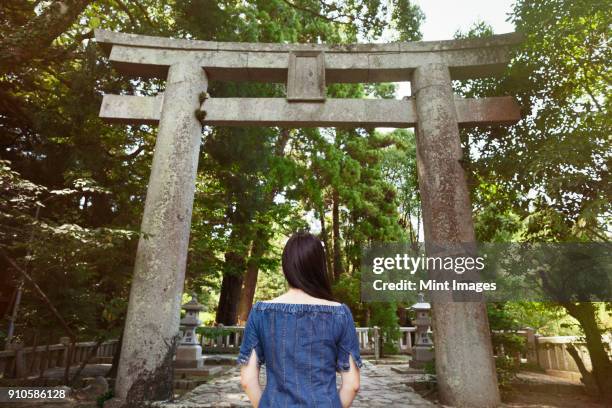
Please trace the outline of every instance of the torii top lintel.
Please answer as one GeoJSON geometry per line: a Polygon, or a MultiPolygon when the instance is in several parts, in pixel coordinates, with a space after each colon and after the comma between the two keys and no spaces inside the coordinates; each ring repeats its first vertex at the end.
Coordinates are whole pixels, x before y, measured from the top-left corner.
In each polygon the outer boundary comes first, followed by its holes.
{"type": "Polygon", "coordinates": [[[521,35],[517,33],[502,34],[484,38],[421,42],[401,42],[382,44],[354,44],[344,45],[217,42],[168,38],[121,33],[95,29],[95,39],[107,51],[110,60],[117,69],[126,74],[165,78],[169,66],[180,61],[193,61],[201,64],[210,79],[217,80],[275,82],[286,83],[289,61],[288,55],[292,52],[323,52],[325,56],[325,83],[391,82],[396,81],[410,81],[414,68],[431,63],[442,63],[448,66],[452,79],[464,79],[499,75],[507,65],[511,48],[521,42],[521,35]]]}
{"type": "MultiPolygon", "coordinates": [[[[429,42],[339,45],[235,43],[173,39],[95,30],[96,39],[109,54],[109,59],[117,69],[126,74],[157,77],[168,80],[173,66],[177,74],[184,69],[191,71],[204,69],[206,79],[221,80],[275,82],[287,84],[286,98],[206,98],[200,102],[200,110],[205,116],[205,123],[212,125],[243,126],[247,125],[300,127],[311,126],[381,127],[411,127],[418,122],[415,100],[355,99],[326,99],[325,85],[331,83],[411,81],[416,71],[425,66],[444,66],[446,86],[451,87],[450,79],[471,78],[500,74],[507,64],[511,47],[521,41],[520,35],[512,33],[487,38],[429,42]]],[[[455,98],[451,96],[456,112],[456,121],[460,126],[482,124],[506,124],[516,122],[520,117],[520,109],[511,96],[474,99],[455,98]]],[[[122,95],[104,95],[100,116],[110,122],[137,124],[157,124],[162,116],[164,95],[146,97],[122,95]]],[[[185,85],[197,94],[204,91],[185,85]]]]}

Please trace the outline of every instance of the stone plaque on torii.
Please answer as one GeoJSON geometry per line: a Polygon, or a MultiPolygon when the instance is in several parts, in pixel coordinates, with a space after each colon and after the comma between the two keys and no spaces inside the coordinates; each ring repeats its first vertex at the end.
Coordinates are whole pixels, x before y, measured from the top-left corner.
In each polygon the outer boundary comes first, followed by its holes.
{"type": "MultiPolygon", "coordinates": [[[[426,243],[473,243],[475,239],[469,194],[461,162],[462,152],[458,126],[514,123],[520,119],[520,109],[512,97],[461,99],[452,94],[451,80],[493,76],[503,72],[508,62],[509,49],[521,41],[517,34],[498,35],[489,38],[428,42],[338,45],[234,43],[172,39],[95,30],[96,41],[106,50],[113,65],[124,74],[166,79],[165,91],[156,97],[104,95],[100,116],[109,122],[132,124],[155,124],[159,126],[141,229],[146,236],[139,241],[115,393],[120,400],[165,399],[172,395],[172,358],[176,345],[202,124],[229,126],[338,127],[416,127],[417,163],[426,243]],[[393,82],[410,81],[413,97],[402,100],[325,98],[325,86],[331,83],[393,82]],[[224,81],[249,81],[287,83],[287,98],[213,98],[206,94],[208,79],[224,81]]],[[[433,297],[433,328],[436,338],[435,354],[439,388],[443,402],[451,405],[481,407],[498,405],[499,395],[485,306],[481,303],[437,302],[433,297]]]]}

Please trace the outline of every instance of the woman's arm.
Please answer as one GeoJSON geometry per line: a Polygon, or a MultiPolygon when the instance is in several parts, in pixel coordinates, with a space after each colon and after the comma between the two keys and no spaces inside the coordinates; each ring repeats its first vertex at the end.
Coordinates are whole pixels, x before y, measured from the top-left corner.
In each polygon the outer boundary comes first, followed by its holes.
{"type": "Polygon", "coordinates": [[[249,399],[255,408],[257,408],[261,399],[262,391],[259,381],[259,367],[255,350],[253,349],[247,365],[243,365],[241,368],[241,384],[249,399]]]}
{"type": "Polygon", "coordinates": [[[344,372],[343,370],[341,373],[342,383],[339,391],[339,395],[343,408],[349,408],[359,390],[360,384],[360,372],[351,355],[349,355],[349,362],[350,366],[349,371],[344,372]]]}

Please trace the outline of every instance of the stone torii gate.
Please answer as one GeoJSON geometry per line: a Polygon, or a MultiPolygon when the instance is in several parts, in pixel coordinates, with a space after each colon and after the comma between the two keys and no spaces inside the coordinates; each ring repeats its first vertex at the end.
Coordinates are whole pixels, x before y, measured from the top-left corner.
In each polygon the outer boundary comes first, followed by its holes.
{"type": "MultiPolygon", "coordinates": [[[[100,116],[111,123],[155,124],[159,126],[141,229],[144,234],[139,241],[115,393],[122,402],[168,399],[172,389],[172,359],[176,345],[202,125],[310,127],[416,127],[418,177],[423,207],[425,241],[433,243],[471,243],[475,241],[471,205],[461,160],[459,126],[514,123],[520,119],[519,108],[511,97],[460,99],[452,94],[451,80],[490,76],[501,73],[508,62],[509,48],[521,41],[516,34],[497,35],[491,38],[429,42],[342,45],[231,43],[173,39],[96,30],[95,38],[108,53],[110,61],[121,72],[129,75],[166,78],[165,91],[156,97],[104,95],[100,116]],[[410,81],[413,96],[404,100],[340,99],[326,98],[325,86],[330,83],[391,82],[410,81]],[[277,82],[287,84],[287,98],[209,98],[206,93],[208,80],[277,82]]],[[[443,402],[456,406],[491,407],[500,403],[485,306],[481,303],[436,302],[434,298],[433,328],[436,335],[435,353],[439,387],[443,402]]]]}

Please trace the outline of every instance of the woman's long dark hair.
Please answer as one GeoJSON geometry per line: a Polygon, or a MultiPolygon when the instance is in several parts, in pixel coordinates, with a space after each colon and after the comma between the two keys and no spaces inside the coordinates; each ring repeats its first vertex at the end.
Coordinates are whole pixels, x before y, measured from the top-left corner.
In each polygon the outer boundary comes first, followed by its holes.
{"type": "Polygon", "coordinates": [[[325,251],[322,242],[312,234],[304,232],[299,232],[292,235],[285,245],[282,256],[282,266],[285,277],[292,288],[297,288],[314,297],[334,301],[326,265],[325,251]]]}

